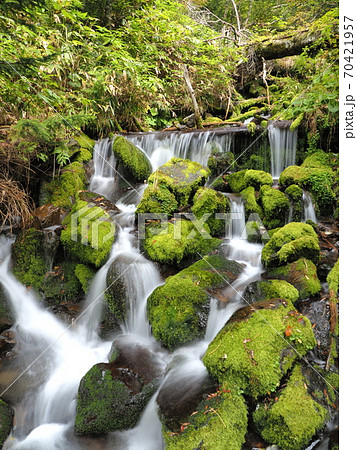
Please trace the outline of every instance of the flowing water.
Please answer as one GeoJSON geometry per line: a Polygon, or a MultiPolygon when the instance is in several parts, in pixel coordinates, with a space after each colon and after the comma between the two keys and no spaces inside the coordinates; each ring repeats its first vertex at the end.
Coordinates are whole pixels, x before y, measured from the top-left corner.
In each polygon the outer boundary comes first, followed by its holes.
{"type": "MultiPolygon", "coordinates": [[[[118,216],[117,236],[108,261],[96,274],[80,316],[72,326],[68,326],[51,313],[43,308],[34,294],[23,286],[14,278],[9,269],[11,241],[2,238],[0,258],[4,260],[0,267],[0,280],[6,290],[16,321],[14,328],[16,332],[18,359],[24,367],[31,365],[25,377],[20,377],[18,384],[25,380],[31,388],[16,408],[16,426],[5,444],[4,449],[46,450],[57,448],[70,450],[91,448],[97,440],[91,439],[84,441],[74,436],[73,431],[76,403],[76,395],[81,378],[95,363],[107,361],[112,342],[100,340],[97,333],[108,270],[116,262],[127,286],[128,306],[128,317],[117,336],[145,346],[156,354],[166,372],[158,391],[148,404],[139,423],[134,429],[123,432],[112,433],[101,443],[99,448],[108,449],[143,450],[160,450],[164,447],[155,398],[161,390],[172,386],[185,392],[196,387],[208,375],[201,360],[209,344],[235,311],[245,305],[244,290],[248,284],[258,278],[263,270],[260,261],[262,245],[249,243],[246,236],[244,210],[241,198],[231,198],[232,219],[227,231],[227,245],[229,258],[245,264],[244,270],[230,288],[233,294],[226,305],[212,297],[205,337],[198,343],[180,348],[171,354],[162,349],[153,338],[146,316],[146,299],[155,288],[163,282],[156,266],[141,255],[135,233],[134,217],[136,206],[145,188],[145,184],[135,191],[130,191],[115,203],[121,212],[118,216]]],[[[199,151],[199,142],[204,150],[212,137],[209,132],[204,138],[184,135],[183,142],[165,147],[173,138],[168,139],[159,145],[144,149],[154,160],[160,152],[174,152],[174,156],[195,158],[199,151]]],[[[110,168],[102,162],[107,158],[112,163],[109,140],[105,140],[96,144],[97,151],[103,154],[94,161],[95,171],[90,188],[102,194],[110,191],[114,177],[110,168]]],[[[201,161],[207,157],[200,155],[201,161]]]]}
{"type": "Polygon", "coordinates": [[[311,220],[316,223],[317,221],[315,210],[311,196],[309,192],[305,191],[303,191],[303,221],[306,222],[307,220],[311,220]]]}
{"type": "Polygon", "coordinates": [[[278,123],[271,123],[268,127],[268,133],[271,152],[271,172],[273,179],[277,180],[284,169],[289,166],[295,164],[297,143],[297,130],[291,131],[288,126],[280,127],[278,123]]]}

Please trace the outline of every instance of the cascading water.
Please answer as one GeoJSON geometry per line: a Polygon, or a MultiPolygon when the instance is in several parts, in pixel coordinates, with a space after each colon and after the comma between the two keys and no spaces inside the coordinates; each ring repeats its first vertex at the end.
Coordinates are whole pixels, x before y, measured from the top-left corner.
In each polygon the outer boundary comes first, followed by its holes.
{"type": "Polygon", "coordinates": [[[305,191],[303,191],[303,221],[306,222],[307,220],[311,220],[316,223],[317,221],[315,210],[311,196],[309,192],[305,191]]]}
{"type": "Polygon", "coordinates": [[[289,166],[295,164],[297,143],[297,130],[291,131],[288,126],[281,127],[279,123],[272,122],[268,127],[268,134],[271,151],[271,172],[273,179],[277,180],[284,169],[289,166]]]}
{"type": "Polygon", "coordinates": [[[89,190],[108,197],[109,199],[115,188],[115,176],[116,172],[115,169],[116,163],[114,154],[112,150],[112,140],[105,138],[95,143],[93,154],[94,172],[91,178],[90,183],[89,190]]]}
{"type": "Polygon", "coordinates": [[[208,158],[212,150],[227,151],[231,148],[233,134],[229,133],[223,134],[219,134],[214,131],[208,131],[204,132],[166,132],[145,134],[131,135],[126,136],[132,143],[143,150],[150,159],[154,170],[174,157],[192,160],[204,165],[207,165],[208,158]]]}
{"type": "MultiPolygon", "coordinates": [[[[43,352],[44,354],[31,369],[30,385],[36,380],[36,386],[17,407],[17,424],[4,449],[45,450],[52,448],[71,449],[82,449],[89,448],[73,435],[73,426],[75,417],[76,395],[81,378],[95,363],[107,361],[111,343],[101,341],[96,332],[100,317],[101,301],[105,290],[108,270],[115,261],[119,263],[119,270],[127,286],[128,306],[128,317],[119,335],[149,348],[158,355],[162,364],[169,367],[158,391],[148,404],[139,423],[134,429],[123,432],[112,433],[102,445],[102,449],[149,450],[159,450],[164,448],[156,401],[162,389],[172,386],[184,394],[208,376],[201,359],[209,344],[234,312],[245,304],[243,297],[245,286],[259,277],[262,270],[260,261],[261,245],[248,243],[245,228],[244,206],[240,198],[231,198],[231,206],[234,219],[230,224],[227,236],[230,258],[244,263],[246,267],[231,288],[234,292],[226,305],[212,297],[205,338],[196,344],[178,349],[170,355],[160,349],[152,336],[145,313],[147,297],[162,281],[157,269],[153,263],[145,259],[140,253],[134,231],[134,215],[137,204],[144,189],[145,185],[134,191],[128,192],[116,205],[121,212],[117,217],[118,227],[117,238],[108,261],[98,272],[92,283],[82,314],[73,327],[67,326],[40,305],[35,296],[21,285],[8,271],[10,242],[2,243],[7,252],[4,263],[0,266],[0,280],[8,292],[11,304],[15,312],[17,336],[19,347],[19,360],[30,363],[43,352]],[[26,418],[22,421],[18,419],[22,414],[26,418]]],[[[96,188],[93,175],[90,189],[103,194],[102,186],[109,187],[114,177],[110,170],[100,172],[97,166],[103,164],[99,154],[94,163],[96,176],[101,177],[101,184],[96,188]]],[[[96,145],[103,158],[111,158],[108,141],[96,145]]],[[[192,157],[196,150],[190,150],[181,143],[180,157],[192,157]]],[[[192,148],[196,149],[199,139],[192,148]]],[[[151,157],[156,152],[152,148],[151,157]]]]}

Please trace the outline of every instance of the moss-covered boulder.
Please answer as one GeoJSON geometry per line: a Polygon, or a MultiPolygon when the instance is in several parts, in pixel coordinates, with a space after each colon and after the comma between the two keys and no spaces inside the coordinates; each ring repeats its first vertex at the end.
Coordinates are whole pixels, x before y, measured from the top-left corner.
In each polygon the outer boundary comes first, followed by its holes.
{"type": "Polygon", "coordinates": [[[264,185],[272,186],[273,182],[272,176],[268,173],[260,170],[249,169],[233,173],[227,176],[226,178],[232,191],[232,192],[239,193],[244,189],[249,186],[253,187],[257,191],[264,185]]]}
{"type": "Polygon", "coordinates": [[[136,210],[136,215],[144,213],[165,214],[170,219],[178,209],[178,203],[175,198],[174,194],[164,185],[149,185],[145,190],[142,198],[136,210]]]}
{"type": "Polygon", "coordinates": [[[198,163],[185,159],[173,158],[165,164],[159,167],[155,172],[151,174],[148,180],[149,185],[156,186],[165,186],[169,191],[173,193],[180,209],[190,204],[196,191],[205,184],[210,173],[208,168],[198,163]]]}
{"type": "Polygon", "coordinates": [[[196,193],[193,199],[192,213],[194,214],[197,219],[201,219],[206,214],[209,218],[204,222],[208,225],[211,236],[224,236],[225,232],[225,220],[216,218],[216,214],[224,214],[230,212],[230,205],[226,196],[221,193],[209,188],[201,187],[196,193]]]}
{"type": "Polygon", "coordinates": [[[298,364],[292,372],[286,387],[280,392],[278,398],[276,397],[267,403],[262,403],[253,414],[254,421],[263,438],[269,443],[274,444],[285,450],[299,450],[305,447],[309,442],[317,431],[322,428],[327,418],[327,410],[320,405],[310,394],[307,388],[306,380],[303,375],[300,367],[298,364]]]}
{"type": "Polygon", "coordinates": [[[269,269],[263,276],[270,279],[285,280],[296,288],[299,294],[299,299],[306,299],[318,293],[321,289],[321,284],[319,278],[318,278],[315,264],[311,261],[305,258],[301,258],[296,261],[281,267],[273,268],[269,269]]]}
{"type": "Polygon", "coordinates": [[[337,260],[337,261],[327,276],[327,281],[329,288],[329,290],[334,292],[335,294],[338,292],[339,288],[339,260],[337,260]]]}
{"type": "Polygon", "coordinates": [[[174,433],[170,430],[164,427],[164,437],[167,450],[184,450],[193,449],[222,450],[235,450],[241,448],[245,440],[245,435],[247,430],[248,418],[248,411],[243,396],[237,393],[235,385],[224,385],[221,389],[205,396],[192,414],[183,425],[181,433],[174,433]]]}
{"type": "Polygon", "coordinates": [[[283,280],[260,280],[252,283],[247,287],[244,293],[244,299],[250,303],[266,300],[274,298],[281,298],[289,301],[294,303],[299,299],[299,294],[297,290],[294,286],[287,282],[283,280]]]}
{"type": "Polygon", "coordinates": [[[310,192],[317,207],[317,212],[319,216],[328,216],[332,214],[336,203],[336,196],[333,189],[334,179],[334,172],[327,162],[327,157],[325,153],[320,151],[312,155],[310,155],[306,158],[301,166],[289,166],[280,174],[279,184],[285,187],[292,185],[297,185],[310,192]]]}
{"type": "Polygon", "coordinates": [[[84,292],[80,281],[76,274],[77,263],[69,260],[56,263],[52,271],[45,274],[43,285],[39,288],[45,298],[46,302],[51,305],[60,304],[64,302],[78,302],[83,299],[84,292]]]}
{"type": "Polygon", "coordinates": [[[290,213],[290,221],[294,221],[297,222],[301,221],[302,217],[303,209],[303,202],[302,198],[303,194],[303,191],[298,185],[295,184],[291,185],[285,190],[285,194],[288,196],[290,203],[291,212],[290,213]]]}
{"type": "Polygon", "coordinates": [[[270,229],[269,232],[268,232],[264,225],[260,219],[261,218],[256,218],[260,220],[251,220],[246,223],[246,230],[247,238],[248,242],[253,243],[261,243],[265,244],[270,238],[270,229]]]}
{"type": "Polygon", "coordinates": [[[211,375],[221,383],[236,384],[244,393],[256,398],[276,390],[282,378],[293,366],[296,360],[304,355],[316,345],[315,339],[311,324],[307,318],[297,312],[290,301],[279,299],[270,299],[238,310],[211,343],[203,357],[203,361],[211,375]]]}
{"type": "Polygon", "coordinates": [[[119,136],[114,139],[113,146],[113,152],[117,160],[119,168],[124,169],[125,174],[127,173],[131,181],[142,183],[148,179],[152,171],[151,163],[144,152],[143,152],[123,136],[119,136]]]}
{"type": "Polygon", "coordinates": [[[223,152],[216,150],[211,152],[208,160],[207,165],[211,172],[211,176],[217,177],[227,170],[234,171],[235,165],[235,158],[232,152],[223,152]]]}
{"type": "Polygon", "coordinates": [[[81,162],[76,161],[62,168],[60,175],[49,183],[43,184],[41,188],[40,201],[41,205],[50,204],[69,210],[74,203],[77,192],[86,188],[87,183],[85,169],[81,162]]]}
{"type": "Polygon", "coordinates": [[[82,264],[77,264],[75,268],[75,274],[77,278],[80,283],[83,290],[86,294],[89,290],[90,284],[95,275],[95,271],[90,267],[86,265],[82,264]]]}
{"type": "Polygon", "coordinates": [[[114,240],[115,232],[115,227],[112,215],[120,211],[110,202],[97,194],[86,192],[77,194],[77,200],[70,213],[63,222],[64,228],[61,233],[61,241],[65,249],[74,259],[86,264],[90,264],[99,267],[105,262],[109,255],[114,240]]]}
{"type": "Polygon", "coordinates": [[[246,219],[249,219],[249,215],[252,214],[258,214],[259,217],[263,217],[263,212],[260,206],[258,205],[255,191],[253,187],[249,186],[243,190],[240,193],[243,199],[245,207],[245,215],[246,219]]]}
{"type": "Polygon", "coordinates": [[[242,265],[218,255],[213,255],[204,258],[173,276],[167,278],[165,284],[155,289],[148,299],[147,304],[148,319],[152,327],[154,338],[171,350],[176,347],[203,337],[205,332],[209,312],[210,294],[215,294],[237,278],[242,270],[242,265]]]}
{"type": "Polygon", "coordinates": [[[4,443],[6,440],[11,431],[13,422],[14,415],[14,411],[13,408],[0,399],[0,448],[2,448],[4,443]]]}
{"type": "Polygon", "coordinates": [[[140,375],[134,371],[126,367],[120,367],[120,364],[112,363],[100,363],[93,366],[81,380],[77,397],[77,406],[75,424],[75,429],[77,434],[91,436],[102,435],[112,431],[129,429],[135,426],[143,410],[157,387],[157,384],[153,383],[146,384],[140,375]]]}
{"type": "Polygon", "coordinates": [[[283,226],[290,206],[289,201],[286,195],[282,192],[267,185],[263,185],[260,190],[260,201],[262,205],[263,209],[264,217],[263,221],[264,225],[268,228],[274,228],[283,226]]]}
{"type": "Polygon", "coordinates": [[[320,250],[317,235],[311,225],[297,222],[291,222],[280,229],[274,234],[262,250],[262,261],[266,268],[281,266],[299,259],[302,257],[309,259],[315,263],[319,260],[320,254],[320,250]]]}
{"type": "Polygon", "coordinates": [[[195,221],[182,220],[180,219],[173,222],[168,222],[158,225],[154,223],[146,226],[146,236],[143,242],[143,247],[147,255],[152,261],[172,265],[182,265],[188,261],[195,261],[220,246],[221,240],[212,237],[209,233],[209,229],[207,225],[201,226],[195,221]]]}

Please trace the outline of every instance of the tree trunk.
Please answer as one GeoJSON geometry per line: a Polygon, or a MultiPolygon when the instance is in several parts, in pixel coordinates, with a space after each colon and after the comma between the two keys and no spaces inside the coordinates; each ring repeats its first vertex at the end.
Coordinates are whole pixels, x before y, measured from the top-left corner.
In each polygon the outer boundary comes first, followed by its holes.
{"type": "Polygon", "coordinates": [[[183,74],[185,82],[193,104],[194,112],[194,116],[195,120],[196,128],[202,128],[203,121],[202,118],[198,105],[192,85],[188,70],[186,65],[183,65],[183,74]]]}

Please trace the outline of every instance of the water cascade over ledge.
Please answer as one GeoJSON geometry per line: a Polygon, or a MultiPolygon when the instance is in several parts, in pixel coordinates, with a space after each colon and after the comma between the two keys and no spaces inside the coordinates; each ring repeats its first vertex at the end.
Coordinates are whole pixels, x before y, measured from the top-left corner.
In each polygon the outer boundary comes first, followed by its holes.
{"type": "Polygon", "coordinates": [[[278,122],[274,122],[268,125],[268,133],[271,151],[271,175],[275,180],[279,179],[281,172],[287,167],[295,164],[297,143],[297,130],[291,131],[289,128],[291,121],[280,121],[278,122]]]}

